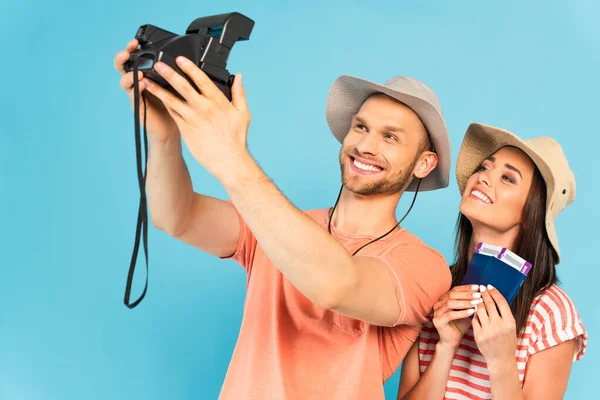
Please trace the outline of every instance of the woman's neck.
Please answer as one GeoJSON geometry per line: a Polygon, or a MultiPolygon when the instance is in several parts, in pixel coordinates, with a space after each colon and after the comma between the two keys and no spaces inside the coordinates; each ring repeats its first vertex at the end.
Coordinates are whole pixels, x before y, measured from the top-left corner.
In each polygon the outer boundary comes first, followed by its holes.
{"type": "Polygon", "coordinates": [[[472,255],[476,250],[478,244],[482,242],[488,244],[506,248],[511,251],[514,251],[514,247],[520,230],[520,226],[516,226],[507,231],[501,232],[486,227],[473,224],[473,232],[471,236],[471,241],[469,245],[469,262],[472,255]]]}

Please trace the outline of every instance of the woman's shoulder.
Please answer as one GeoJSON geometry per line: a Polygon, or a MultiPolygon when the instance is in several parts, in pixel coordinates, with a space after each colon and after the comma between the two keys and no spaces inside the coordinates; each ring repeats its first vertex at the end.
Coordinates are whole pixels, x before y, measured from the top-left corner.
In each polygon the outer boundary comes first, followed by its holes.
{"type": "Polygon", "coordinates": [[[575,304],[565,291],[557,285],[554,284],[545,290],[534,299],[531,310],[545,316],[564,317],[570,317],[572,318],[578,314],[575,304]]]}
{"type": "Polygon", "coordinates": [[[533,347],[532,352],[537,352],[550,347],[554,346],[571,339],[577,339],[578,343],[575,359],[580,359],[585,352],[587,341],[587,333],[574,302],[567,294],[564,290],[557,285],[553,285],[535,298],[531,307],[528,320],[526,326],[526,335],[530,335],[533,347]]]}

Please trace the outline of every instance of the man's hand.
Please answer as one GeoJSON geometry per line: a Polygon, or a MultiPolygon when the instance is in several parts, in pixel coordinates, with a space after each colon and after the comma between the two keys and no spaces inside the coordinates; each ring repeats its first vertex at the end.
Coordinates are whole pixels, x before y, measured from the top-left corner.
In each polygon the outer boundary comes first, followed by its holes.
{"type": "MultiPolygon", "coordinates": [[[[159,99],[147,92],[143,93],[146,98],[147,124],[146,128],[149,134],[150,140],[155,139],[163,141],[177,135],[178,130],[177,126],[159,99]]],[[[117,53],[114,59],[114,68],[123,75],[120,80],[120,86],[128,93],[133,108],[134,103],[133,72],[125,72],[124,65],[129,59],[130,53],[136,50],[138,45],[138,41],[134,39],[128,43],[126,49],[117,53]]],[[[139,86],[140,95],[146,88],[143,78],[143,73],[138,70],[139,86]]],[[[144,108],[141,100],[140,105],[140,123],[143,123],[144,117],[144,108]]]]}
{"type": "Polygon", "coordinates": [[[232,88],[232,103],[202,70],[189,60],[183,57],[177,57],[177,63],[180,68],[194,83],[200,90],[199,94],[184,77],[162,62],[156,63],[154,69],[185,99],[182,100],[160,86],[145,79],[144,83],[147,90],[160,99],[176,123],[189,151],[194,158],[221,182],[235,176],[237,167],[243,165],[240,161],[249,158],[246,146],[247,134],[251,118],[247,105],[240,74],[236,75],[232,88]]]}

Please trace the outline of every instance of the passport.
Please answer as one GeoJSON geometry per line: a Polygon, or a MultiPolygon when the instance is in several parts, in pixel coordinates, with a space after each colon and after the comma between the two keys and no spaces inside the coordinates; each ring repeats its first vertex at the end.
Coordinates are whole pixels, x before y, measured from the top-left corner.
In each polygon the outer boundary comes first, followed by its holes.
{"type": "Polygon", "coordinates": [[[508,249],[501,247],[483,243],[479,243],[476,250],[471,259],[462,283],[464,285],[491,285],[497,289],[505,298],[510,305],[514,299],[532,266],[530,263],[508,249]]]}

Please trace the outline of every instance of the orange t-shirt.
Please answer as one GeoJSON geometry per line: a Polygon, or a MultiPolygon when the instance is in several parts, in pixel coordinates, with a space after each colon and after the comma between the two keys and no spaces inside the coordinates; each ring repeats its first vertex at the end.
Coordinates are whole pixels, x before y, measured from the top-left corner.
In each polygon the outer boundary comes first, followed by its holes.
{"type": "MultiPolygon", "coordinates": [[[[450,270],[442,255],[426,245],[415,236],[404,229],[399,229],[362,249],[359,255],[376,257],[388,267],[396,292],[401,312],[394,327],[375,326],[314,305],[288,281],[268,258],[239,213],[240,235],[236,251],[231,257],[247,271],[247,291],[242,322],[238,339],[220,395],[219,400],[321,400],[384,399],[383,383],[393,374],[417,337],[431,310],[433,304],[450,288],[451,280],[450,270]]],[[[351,253],[374,238],[369,236],[349,236],[331,226],[333,235],[351,253]]],[[[328,221],[328,209],[304,211],[326,230],[328,221]]]]}

